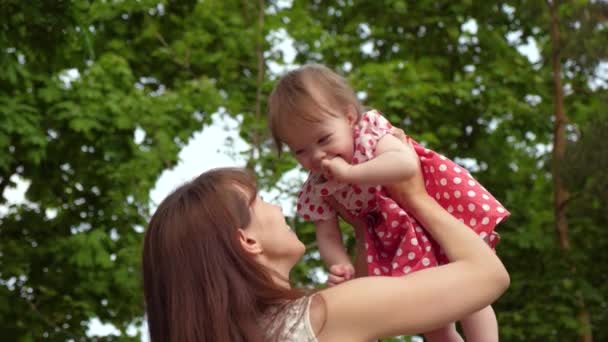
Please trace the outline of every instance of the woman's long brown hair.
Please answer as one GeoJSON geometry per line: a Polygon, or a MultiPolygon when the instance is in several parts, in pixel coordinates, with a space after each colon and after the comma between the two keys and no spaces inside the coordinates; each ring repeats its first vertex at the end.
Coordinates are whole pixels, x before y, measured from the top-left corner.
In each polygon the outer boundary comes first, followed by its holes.
{"type": "Polygon", "coordinates": [[[216,169],[207,172],[178,188],[161,203],[152,217],[145,235],[143,251],[143,276],[146,311],[151,341],[156,342],[173,341],[186,342],[261,341],[276,340],[280,338],[280,331],[268,328],[259,322],[272,311],[279,314],[270,321],[275,322],[283,320],[289,303],[303,295],[301,291],[280,287],[271,278],[268,271],[244,253],[238,240],[237,229],[247,227],[251,221],[250,206],[257,192],[254,180],[248,173],[240,169],[216,169]],[[272,336],[268,336],[269,331],[276,331],[272,336]]]}

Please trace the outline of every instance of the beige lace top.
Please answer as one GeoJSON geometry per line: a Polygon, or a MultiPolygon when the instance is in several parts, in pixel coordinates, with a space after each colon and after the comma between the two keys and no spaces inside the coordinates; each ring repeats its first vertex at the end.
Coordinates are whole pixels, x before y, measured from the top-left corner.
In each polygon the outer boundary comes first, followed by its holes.
{"type": "MultiPolygon", "coordinates": [[[[295,301],[289,306],[283,331],[280,340],[286,342],[318,342],[310,322],[310,314],[311,296],[306,296],[295,301]]],[[[272,323],[270,323],[270,329],[272,332],[272,323]]]]}

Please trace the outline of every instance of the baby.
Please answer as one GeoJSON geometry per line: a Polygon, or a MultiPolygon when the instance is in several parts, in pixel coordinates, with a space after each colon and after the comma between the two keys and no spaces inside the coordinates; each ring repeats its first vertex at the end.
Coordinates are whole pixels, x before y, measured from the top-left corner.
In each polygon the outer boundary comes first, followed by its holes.
{"type": "MultiPolygon", "coordinates": [[[[392,125],[376,110],[365,111],[353,91],[342,77],[322,65],[307,65],[288,73],[280,79],[269,98],[268,123],[274,139],[280,151],[283,144],[287,145],[303,168],[309,171],[309,176],[298,195],[297,213],[305,219],[314,222],[320,254],[327,266],[334,284],[353,278],[354,268],[342,242],[335,210],[327,201],[331,197],[353,215],[364,218],[367,223],[365,238],[366,259],[369,275],[386,276],[403,276],[425,268],[437,266],[449,262],[439,247],[427,234],[422,226],[391,198],[384,186],[409,178],[420,162],[427,190],[442,206],[472,229],[493,248],[500,238],[494,231],[495,226],[509,214],[498,201],[465,170],[451,161],[409,139],[410,144],[405,144],[391,134],[392,125]]],[[[465,318],[461,322],[468,341],[498,341],[498,328],[492,307],[488,307],[465,318]]],[[[455,326],[451,325],[425,334],[428,341],[461,341],[455,326]]]]}

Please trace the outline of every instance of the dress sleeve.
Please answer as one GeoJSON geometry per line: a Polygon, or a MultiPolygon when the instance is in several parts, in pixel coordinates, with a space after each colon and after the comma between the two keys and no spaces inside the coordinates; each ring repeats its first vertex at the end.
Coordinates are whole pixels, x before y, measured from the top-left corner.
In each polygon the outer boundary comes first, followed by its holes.
{"type": "Polygon", "coordinates": [[[320,221],[327,220],[335,216],[335,211],[323,198],[322,192],[325,190],[322,185],[313,185],[313,180],[309,177],[298,194],[296,211],[299,216],[308,221],[320,221]]]}
{"type": "Polygon", "coordinates": [[[356,148],[366,155],[367,159],[373,159],[375,150],[379,141],[385,136],[391,133],[392,126],[388,120],[379,112],[376,110],[371,110],[364,113],[359,122],[360,127],[356,135],[356,148]]]}

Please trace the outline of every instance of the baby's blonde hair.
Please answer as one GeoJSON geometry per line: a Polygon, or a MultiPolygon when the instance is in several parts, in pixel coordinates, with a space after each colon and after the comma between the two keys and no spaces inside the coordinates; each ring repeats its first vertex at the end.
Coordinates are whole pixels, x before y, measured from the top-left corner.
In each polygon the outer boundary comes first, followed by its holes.
{"type": "Polygon", "coordinates": [[[347,109],[350,105],[358,114],[363,113],[363,108],[356,95],[344,78],[323,65],[315,64],[308,64],[285,74],[275,86],[268,100],[268,125],[280,155],[282,148],[282,143],[285,138],[280,133],[289,125],[293,125],[293,119],[302,120],[308,122],[319,122],[324,116],[329,115],[336,117],[340,115],[345,115],[347,109]],[[331,108],[342,108],[341,113],[335,113],[331,108]]]}

